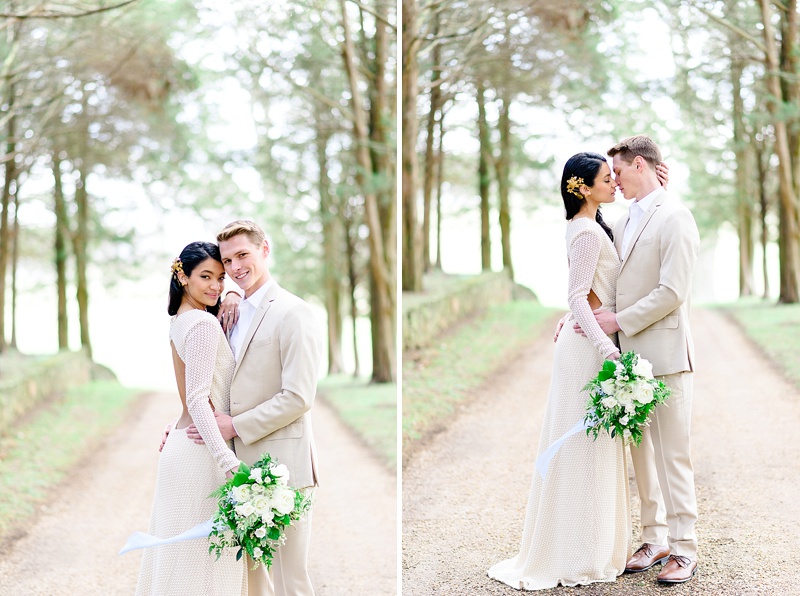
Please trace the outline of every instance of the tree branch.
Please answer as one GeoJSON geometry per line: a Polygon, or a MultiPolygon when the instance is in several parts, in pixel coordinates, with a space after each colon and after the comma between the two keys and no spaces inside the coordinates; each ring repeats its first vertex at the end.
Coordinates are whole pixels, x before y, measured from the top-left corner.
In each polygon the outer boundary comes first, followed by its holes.
{"type": "Polygon", "coordinates": [[[44,8],[34,7],[26,13],[0,13],[0,18],[11,19],[48,19],[71,18],[78,18],[118,9],[137,1],[138,0],[125,0],[117,4],[110,6],[87,10],[80,12],[72,13],[58,12],[54,10],[48,10],[44,8]]]}
{"type": "Polygon", "coordinates": [[[694,4],[687,0],[687,4],[692,8],[694,8],[699,11],[718,24],[732,31],[741,37],[755,45],[759,50],[766,54],[767,49],[764,43],[744,30],[737,26],[716,15],[705,8],[694,4]]]}
{"type": "Polygon", "coordinates": [[[369,14],[379,21],[383,23],[392,30],[396,32],[397,28],[396,24],[391,23],[387,18],[381,15],[374,10],[366,6],[358,0],[347,0],[357,6],[358,6],[360,10],[369,14]]]}

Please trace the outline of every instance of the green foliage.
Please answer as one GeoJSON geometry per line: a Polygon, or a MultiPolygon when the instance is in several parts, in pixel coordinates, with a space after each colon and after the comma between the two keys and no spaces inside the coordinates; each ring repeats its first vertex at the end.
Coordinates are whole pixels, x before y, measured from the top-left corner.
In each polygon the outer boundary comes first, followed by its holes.
{"type": "Polygon", "coordinates": [[[251,466],[241,463],[236,473],[210,496],[218,499],[218,509],[213,520],[213,527],[209,536],[209,553],[215,553],[218,560],[226,548],[238,548],[236,557],[239,561],[245,550],[257,567],[260,563],[270,568],[276,550],[282,543],[287,528],[308,512],[311,506],[311,499],[302,490],[287,486],[288,472],[285,466],[274,461],[268,453],[264,453],[260,459],[251,466]],[[286,501],[286,497],[291,497],[291,501],[286,501]]]}
{"type": "Polygon", "coordinates": [[[397,454],[397,409],[398,398],[396,385],[388,383],[371,384],[367,378],[356,379],[346,375],[332,375],[321,380],[318,387],[319,394],[325,402],[331,406],[345,425],[355,432],[388,468],[395,469],[397,454]]]}
{"type": "Polygon", "coordinates": [[[527,345],[537,338],[545,325],[552,320],[555,311],[533,302],[524,301],[507,303],[493,307],[443,336],[434,346],[403,355],[403,417],[402,424],[404,453],[412,448],[415,443],[440,427],[450,419],[460,404],[466,402],[493,373],[506,364],[527,345]]]}
{"type": "Polygon", "coordinates": [[[656,406],[665,402],[670,394],[670,390],[663,382],[652,377],[652,365],[632,351],[622,353],[618,361],[605,360],[600,371],[583,389],[589,393],[585,422],[589,425],[585,432],[595,440],[603,430],[612,438],[621,438],[625,444],[641,444],[643,428],[647,425],[650,415],[656,406]]]}
{"type": "Polygon", "coordinates": [[[96,381],[70,390],[64,399],[44,407],[0,437],[0,536],[24,524],[40,504],[48,500],[57,486],[79,461],[91,453],[104,438],[125,421],[125,414],[140,390],[122,387],[116,382],[96,381]]]}

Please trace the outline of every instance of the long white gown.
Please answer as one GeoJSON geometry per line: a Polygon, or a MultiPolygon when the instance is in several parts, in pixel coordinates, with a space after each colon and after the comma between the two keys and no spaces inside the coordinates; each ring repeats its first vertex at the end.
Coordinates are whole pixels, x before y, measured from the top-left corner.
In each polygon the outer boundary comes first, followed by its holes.
{"type": "MultiPolygon", "coordinates": [[[[171,322],[170,337],[178,355],[185,364],[187,408],[206,445],[198,445],[187,437],[185,428],[171,430],[160,457],[149,534],[162,538],[172,537],[212,517],[217,509],[216,500],[208,496],[225,481],[225,471],[239,466],[239,461],[218,430],[209,401],[213,402],[215,411],[230,413],[230,387],[235,361],[216,317],[204,311],[192,310],[174,316],[171,322]]],[[[230,596],[247,595],[247,576],[244,558],[236,562],[234,548],[217,560],[208,551],[209,542],[203,538],[145,549],[136,590],[137,596],[184,596],[188,594],[230,596]]]]}
{"type": "MultiPolygon", "coordinates": [[[[487,575],[516,589],[535,590],[564,586],[614,581],[624,570],[629,549],[630,531],[629,498],[625,452],[621,441],[612,439],[603,432],[596,441],[582,432],[568,438],[550,463],[545,480],[535,471],[530,491],[523,533],[518,556],[491,566],[487,575]]],[[[556,342],[551,383],[538,451],[542,452],[585,416],[588,394],[581,388],[599,372],[603,359],[617,349],[611,339],[603,333],[593,317],[587,298],[591,288],[605,309],[614,310],[619,259],[610,239],[597,222],[586,218],[577,218],[568,223],[566,236],[569,261],[569,303],[573,318],[578,321],[589,337],[583,337],[572,331],[572,320],[565,325],[556,342]]]]}

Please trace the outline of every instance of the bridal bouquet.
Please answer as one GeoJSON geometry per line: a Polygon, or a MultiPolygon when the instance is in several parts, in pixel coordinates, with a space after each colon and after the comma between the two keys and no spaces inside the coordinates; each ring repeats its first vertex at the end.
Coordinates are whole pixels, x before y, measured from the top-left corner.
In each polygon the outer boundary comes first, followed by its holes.
{"type": "Polygon", "coordinates": [[[238,547],[237,561],[246,553],[255,561],[256,567],[260,563],[270,567],[276,550],[285,540],[285,529],[310,509],[311,499],[298,490],[288,486],[289,471],[285,465],[275,463],[267,453],[250,468],[242,462],[236,474],[210,496],[218,498],[218,511],[213,520],[213,527],[209,536],[210,543],[209,552],[215,552],[218,560],[225,547],[238,547]]]}
{"type": "Polygon", "coordinates": [[[642,428],[648,425],[650,413],[657,405],[666,401],[670,394],[669,388],[661,381],[654,378],[652,372],[652,364],[631,350],[622,354],[618,361],[606,360],[597,376],[583,388],[589,392],[590,398],[585,419],[587,426],[586,432],[596,438],[603,428],[611,437],[621,436],[624,444],[634,443],[640,445],[642,437],[642,428]]]}

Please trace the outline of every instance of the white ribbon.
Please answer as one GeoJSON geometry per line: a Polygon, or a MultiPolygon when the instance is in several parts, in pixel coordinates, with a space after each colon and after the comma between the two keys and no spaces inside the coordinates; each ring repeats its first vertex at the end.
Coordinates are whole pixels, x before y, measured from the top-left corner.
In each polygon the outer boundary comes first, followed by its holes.
{"type": "Polygon", "coordinates": [[[583,419],[577,423],[537,457],[535,464],[535,468],[544,480],[546,477],[549,464],[552,459],[561,447],[566,439],[579,432],[583,431],[592,425],[587,422],[583,419]]]}
{"type": "Polygon", "coordinates": [[[176,536],[162,539],[142,532],[136,532],[131,535],[124,546],[117,555],[121,555],[133,550],[163,545],[189,540],[208,537],[213,529],[213,519],[209,519],[176,536]]]}

